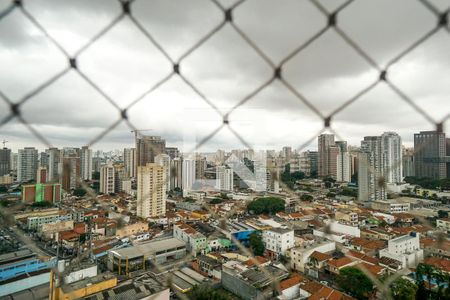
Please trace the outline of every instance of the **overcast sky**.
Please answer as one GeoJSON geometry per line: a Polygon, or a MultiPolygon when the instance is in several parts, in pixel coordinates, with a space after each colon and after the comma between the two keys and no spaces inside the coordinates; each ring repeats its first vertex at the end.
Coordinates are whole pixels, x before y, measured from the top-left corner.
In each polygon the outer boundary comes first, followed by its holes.
{"type": "MultiPolygon", "coordinates": [[[[172,65],[126,17],[78,58],[78,67],[121,107],[126,107],[147,89],[171,72],[172,65]]],[[[118,111],[74,71],[69,72],[22,106],[23,117],[55,146],[83,146],[120,117],[118,111]]],[[[378,74],[331,29],[319,39],[289,61],[283,68],[283,76],[326,116],[376,79],[378,74]]],[[[271,67],[253,51],[229,24],[181,62],[181,71],[221,112],[225,112],[274,74],[271,67]]],[[[382,66],[436,25],[436,18],[416,0],[355,0],[338,17],[338,25],[382,66]]],[[[281,84],[275,81],[230,115],[230,124],[252,147],[274,149],[287,145],[298,147],[314,136],[323,126],[322,120],[281,84]]],[[[129,120],[139,129],[153,129],[144,133],[163,136],[172,146],[193,146],[193,136],[198,140],[221,125],[221,116],[178,77],[174,77],[129,110],[129,120]]],[[[18,101],[35,87],[65,68],[67,62],[64,55],[45,38],[19,11],[15,10],[0,21],[0,89],[11,101],[18,101]]],[[[234,11],[234,21],[262,50],[276,64],[325,25],[327,20],[316,7],[306,0],[248,0],[234,11]]],[[[435,120],[439,121],[450,112],[450,35],[442,30],[389,69],[389,78],[435,120]]],[[[203,0],[144,0],[133,3],[133,14],[171,56],[174,61],[223,19],[222,13],[211,1],[203,0]]],[[[432,125],[381,82],[377,87],[334,117],[332,126],[342,138],[357,146],[364,135],[379,135],[385,131],[396,131],[402,136],[405,145],[412,146],[413,132],[435,129],[432,125]]],[[[26,0],[24,5],[69,54],[73,54],[121,12],[118,2],[110,0],[61,1],[26,0]]],[[[0,140],[6,139],[14,150],[26,146],[45,147],[21,124],[13,120],[0,128],[0,140]]],[[[94,149],[119,149],[134,144],[133,135],[123,123],[94,145],[94,149]]],[[[243,148],[243,144],[226,127],[199,150],[204,151],[243,148]]],[[[446,10],[450,1],[429,1],[441,10],[446,10]]],[[[343,1],[320,1],[330,11],[343,1]]],[[[0,100],[0,120],[9,113],[8,106],[0,100]]],[[[11,1],[0,0],[0,11],[7,7],[11,1]]],[[[220,1],[225,8],[235,1],[220,1]]],[[[316,139],[309,147],[316,148],[316,139]]]]}

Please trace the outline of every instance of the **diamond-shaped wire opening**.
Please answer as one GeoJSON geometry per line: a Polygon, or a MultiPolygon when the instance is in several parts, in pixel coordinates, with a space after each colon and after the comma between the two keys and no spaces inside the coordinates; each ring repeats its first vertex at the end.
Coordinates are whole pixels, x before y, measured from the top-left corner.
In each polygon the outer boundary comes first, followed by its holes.
{"type": "Polygon", "coordinates": [[[253,0],[245,2],[236,9],[234,13],[235,17],[234,22],[262,51],[270,57],[272,61],[276,64],[298,47],[323,28],[326,24],[326,20],[322,13],[309,1],[286,1],[281,5],[275,2],[266,0],[262,1],[253,0]],[[296,31],[291,29],[296,27],[296,31]]]}
{"type": "Polygon", "coordinates": [[[450,87],[448,83],[450,80],[450,64],[447,59],[450,52],[450,39],[447,32],[442,28],[434,35],[395,64],[392,66],[389,77],[392,83],[402,90],[406,95],[410,96],[413,102],[433,118],[437,122],[450,113],[450,108],[448,105],[448,96],[450,92],[450,87]]]}
{"type": "Polygon", "coordinates": [[[64,55],[37,29],[33,25],[19,10],[15,10],[0,21],[0,37],[3,46],[0,50],[0,64],[2,67],[0,73],[0,88],[5,95],[9,97],[12,101],[17,101],[38,86],[55,75],[66,67],[66,61],[64,55]],[[16,28],[13,34],[11,28],[16,28]]]}
{"type": "Polygon", "coordinates": [[[253,51],[239,35],[234,30],[231,26],[227,25],[221,30],[193,53],[185,59],[182,65],[184,75],[215,104],[219,106],[231,106],[237,103],[256,88],[272,77],[273,71],[259,55],[253,51]],[[198,68],[208,60],[208,68],[198,68]]]}
{"type": "Polygon", "coordinates": [[[88,0],[84,0],[73,2],[46,0],[39,0],[35,1],[30,1],[26,3],[26,9],[67,52],[72,55],[87,44],[90,40],[105,28],[114,19],[121,14],[119,1],[102,0],[93,2],[88,0]]]}
{"type": "Polygon", "coordinates": [[[378,73],[332,30],[329,30],[311,45],[299,53],[286,64],[283,70],[283,75],[285,79],[322,113],[327,115],[344,103],[358,92],[366,87],[378,78],[378,73]],[[329,48],[329,44],[334,44],[333,48],[329,48]]]}
{"type": "Polygon", "coordinates": [[[167,52],[173,60],[177,60],[182,55],[190,48],[219,24],[220,24],[223,18],[223,14],[217,6],[212,1],[198,0],[186,2],[182,1],[168,2],[163,0],[151,1],[140,0],[133,3],[133,15],[136,19],[154,38],[167,52]]]}
{"type": "Polygon", "coordinates": [[[407,145],[411,146],[413,142],[413,133],[424,129],[434,127],[422,115],[414,110],[409,104],[405,102],[384,83],[379,83],[377,86],[359,99],[334,116],[333,121],[333,127],[337,132],[341,133],[345,136],[355,138],[348,141],[352,145],[359,145],[361,139],[365,136],[372,136],[379,135],[386,131],[395,131],[403,137],[403,142],[407,145]],[[355,125],[364,123],[364,126],[355,125]],[[386,107],[392,107],[392,109],[386,109],[386,107]]]}
{"type": "Polygon", "coordinates": [[[230,123],[230,127],[239,133],[245,140],[261,149],[277,149],[287,145],[291,145],[296,146],[305,143],[309,137],[315,134],[323,127],[323,120],[318,116],[294,96],[279,81],[274,81],[245,103],[234,110],[229,117],[230,123]]]}
{"type": "Polygon", "coordinates": [[[201,133],[205,135],[222,124],[222,117],[210,106],[202,99],[183,81],[178,77],[173,77],[154,92],[148,95],[135,105],[130,108],[128,112],[130,122],[139,129],[153,129],[143,134],[159,135],[164,136],[182,145],[184,133],[188,135],[192,126],[194,126],[200,121],[204,121],[207,123],[202,123],[204,127],[201,133]]]}
{"type": "Polygon", "coordinates": [[[22,105],[21,109],[24,119],[32,125],[42,129],[41,133],[49,139],[53,144],[58,145],[65,144],[72,145],[76,144],[80,146],[84,145],[119,118],[119,113],[115,107],[110,104],[75,72],[72,71],[67,74],[22,105]],[[64,100],[63,102],[60,95],[64,95],[64,100]]]}
{"type": "Polygon", "coordinates": [[[134,25],[129,19],[125,18],[79,57],[78,61],[79,69],[101,88],[104,92],[112,97],[115,102],[121,106],[125,106],[130,103],[153,85],[172,71],[172,67],[170,63],[167,59],[134,25]],[[126,85],[126,90],[122,87],[126,85]]]}
{"type": "Polygon", "coordinates": [[[394,2],[386,0],[376,1],[355,1],[345,8],[339,15],[339,27],[361,48],[380,65],[384,65],[418,39],[431,30],[436,26],[436,18],[431,12],[424,8],[422,4],[417,1],[402,0],[394,2]]]}

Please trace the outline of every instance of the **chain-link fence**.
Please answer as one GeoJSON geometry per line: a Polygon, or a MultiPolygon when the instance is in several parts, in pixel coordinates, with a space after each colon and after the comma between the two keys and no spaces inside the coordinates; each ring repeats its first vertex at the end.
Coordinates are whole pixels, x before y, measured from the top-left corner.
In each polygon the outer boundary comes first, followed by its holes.
{"type": "MultiPolygon", "coordinates": [[[[53,146],[44,133],[27,120],[22,109],[25,103],[32,102],[35,97],[49,88],[70,72],[75,73],[113,107],[117,115],[115,121],[89,141],[90,146],[100,141],[121,124],[125,124],[131,130],[139,132],[129,114],[130,110],[147,97],[160,89],[171,80],[176,78],[182,82],[215,113],[220,117],[220,125],[202,138],[188,152],[195,152],[213,139],[216,134],[222,130],[228,130],[247,148],[252,149],[252,143],[240,133],[239,127],[234,125],[230,117],[272,85],[277,84],[282,87],[322,122],[320,130],[304,139],[303,143],[297,147],[297,151],[302,151],[315,141],[318,135],[325,132],[333,133],[342,140],[345,140],[339,133],[333,122],[336,116],[358,102],[366,95],[381,86],[388,89],[403,104],[391,103],[392,107],[384,109],[395,109],[395,105],[407,105],[418,115],[434,126],[438,132],[443,132],[445,123],[450,116],[450,109],[444,100],[444,104],[440,109],[444,110],[444,117],[438,120],[420,105],[400,86],[390,79],[390,71],[408,55],[425,44],[432,38],[450,39],[450,30],[448,22],[449,8],[435,5],[436,2],[424,0],[413,1],[419,10],[429,13],[434,19],[435,25],[425,31],[397,53],[381,64],[340,25],[346,12],[359,1],[343,1],[332,9],[317,0],[305,1],[317,15],[325,20],[323,25],[278,60],[274,60],[266,51],[234,18],[247,1],[236,1],[230,5],[224,5],[221,1],[215,0],[210,1],[216,11],[222,15],[220,23],[203,30],[207,33],[200,37],[190,46],[182,50],[176,58],[158,40],[154,35],[151,28],[142,24],[142,17],[137,4],[141,1],[111,1],[112,6],[120,5],[120,12],[110,20],[75,51],[70,51],[58,40],[50,32],[28,7],[30,1],[15,0],[0,7],[0,24],[9,18],[20,16],[30,22],[34,29],[44,36],[65,58],[66,66],[59,70],[17,99],[9,96],[0,88],[0,98],[10,110],[1,121],[0,128],[15,118],[28,128],[30,134],[49,147],[53,146]],[[120,105],[113,95],[105,90],[85,68],[78,58],[99,43],[115,28],[125,22],[132,26],[157,49],[162,59],[171,65],[170,69],[138,96],[127,100],[127,105],[120,105]],[[285,70],[293,65],[293,61],[313,47],[331,31],[366,64],[377,74],[375,79],[360,87],[355,93],[329,112],[325,113],[303,92],[302,87],[290,82],[289,77],[285,75],[285,70]],[[260,58],[271,74],[253,86],[249,92],[237,99],[230,109],[224,111],[200,88],[201,84],[185,74],[184,67],[186,60],[197,52],[211,39],[226,29],[231,30],[241,38],[247,48],[260,58]]],[[[362,266],[363,272],[370,277],[378,289],[380,298],[390,297],[389,286],[401,273],[397,274],[382,282],[362,266]]],[[[228,219],[236,213],[235,209],[221,217],[207,204],[205,207],[212,217],[220,221],[219,227],[225,227],[228,219]]],[[[252,257],[252,253],[237,240],[232,240],[243,254],[252,257]]],[[[283,189],[292,199],[298,199],[299,195],[292,191],[280,181],[283,189]]],[[[96,194],[82,181],[81,183],[92,200],[96,200],[96,194]]],[[[273,289],[279,289],[278,282],[274,278],[273,289]]],[[[270,279],[273,275],[262,267],[262,269],[270,279]]],[[[379,16],[378,22],[383,23],[383,16],[379,16]]],[[[167,285],[173,284],[168,275],[167,285]]],[[[384,184],[384,180],[379,180],[380,184],[384,184]]],[[[446,239],[439,236],[439,241],[446,239]]],[[[275,172],[273,176],[278,179],[275,172]]],[[[421,222],[427,222],[424,218],[421,222]]],[[[190,261],[190,257],[185,260],[190,261]]]]}

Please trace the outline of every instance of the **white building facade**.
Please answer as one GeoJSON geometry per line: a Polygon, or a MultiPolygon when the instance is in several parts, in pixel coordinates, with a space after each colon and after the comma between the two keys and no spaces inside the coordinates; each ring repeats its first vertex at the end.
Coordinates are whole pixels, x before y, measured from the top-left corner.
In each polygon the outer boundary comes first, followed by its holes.
{"type": "Polygon", "coordinates": [[[388,241],[388,248],[380,250],[379,257],[386,257],[394,259],[401,262],[403,268],[413,268],[417,266],[423,259],[423,251],[420,247],[419,233],[412,232],[408,235],[404,235],[388,241]]]}
{"type": "Polygon", "coordinates": [[[285,255],[288,250],[294,247],[295,243],[294,238],[294,231],[289,229],[276,228],[272,228],[272,229],[264,231],[262,237],[266,250],[273,252],[277,257],[280,255],[285,255]]]}

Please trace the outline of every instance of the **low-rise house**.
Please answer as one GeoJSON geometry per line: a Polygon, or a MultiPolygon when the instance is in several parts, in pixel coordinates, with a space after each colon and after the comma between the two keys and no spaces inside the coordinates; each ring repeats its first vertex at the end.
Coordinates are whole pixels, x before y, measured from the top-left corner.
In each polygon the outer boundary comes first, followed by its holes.
{"type": "Polygon", "coordinates": [[[312,244],[305,244],[304,246],[296,247],[292,248],[290,252],[291,262],[291,268],[301,272],[305,272],[305,266],[309,261],[310,255],[316,251],[324,253],[334,251],[336,248],[336,243],[331,241],[327,241],[321,240],[323,241],[317,241],[312,244]]]}
{"type": "Polygon", "coordinates": [[[433,266],[438,269],[446,273],[450,274],[450,260],[448,259],[444,259],[436,257],[430,257],[424,260],[424,262],[425,264],[433,266]]]}
{"type": "Polygon", "coordinates": [[[436,222],[436,228],[440,229],[448,233],[450,233],[450,218],[444,218],[440,219],[437,219],[436,222]]]}
{"type": "Polygon", "coordinates": [[[120,238],[140,233],[148,232],[149,228],[147,222],[137,222],[135,223],[126,225],[116,230],[116,235],[120,238]]]}
{"type": "Polygon", "coordinates": [[[332,256],[328,254],[317,251],[314,251],[309,257],[308,263],[306,264],[305,268],[305,272],[310,276],[315,278],[319,278],[319,272],[323,271],[326,265],[327,261],[331,260],[332,256]]]}
{"type": "Polygon", "coordinates": [[[352,266],[358,264],[358,261],[353,260],[348,257],[345,256],[337,259],[328,260],[326,263],[326,270],[332,274],[334,274],[338,275],[340,271],[342,268],[352,266]]]}
{"type": "Polygon", "coordinates": [[[294,230],[288,229],[276,228],[272,228],[272,229],[264,231],[262,237],[265,247],[267,252],[270,257],[278,257],[281,255],[285,255],[288,250],[294,247],[295,243],[294,238],[294,230]]]}
{"type": "Polygon", "coordinates": [[[209,256],[201,255],[196,258],[199,268],[200,271],[210,277],[220,279],[221,277],[221,269],[222,264],[217,260],[209,256]]]}
{"type": "Polygon", "coordinates": [[[222,286],[227,290],[244,300],[260,300],[269,298],[273,296],[273,281],[282,281],[288,277],[289,273],[272,265],[265,266],[263,270],[256,266],[252,267],[249,267],[241,263],[234,261],[229,261],[222,265],[222,286]]]}
{"type": "Polygon", "coordinates": [[[431,256],[450,259],[450,241],[446,240],[446,239],[438,241],[431,238],[426,237],[420,239],[420,244],[421,246],[424,250],[424,256],[431,256]]]}
{"type": "Polygon", "coordinates": [[[182,222],[178,222],[173,225],[173,233],[174,237],[182,240],[188,244],[188,248],[190,253],[195,256],[199,253],[207,248],[207,241],[205,236],[197,231],[188,224],[182,222]]]}

